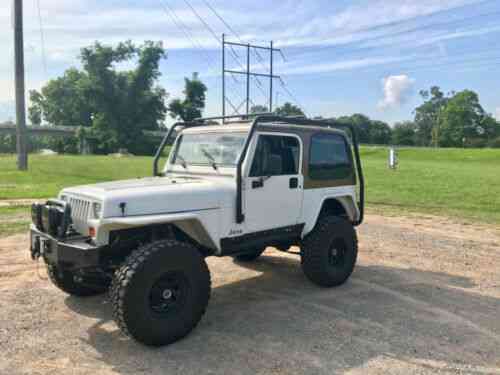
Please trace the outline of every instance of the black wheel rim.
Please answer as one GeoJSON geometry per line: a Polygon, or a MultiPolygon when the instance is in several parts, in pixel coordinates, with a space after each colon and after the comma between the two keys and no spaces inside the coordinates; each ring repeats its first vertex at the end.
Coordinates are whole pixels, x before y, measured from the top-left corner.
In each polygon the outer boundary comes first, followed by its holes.
{"type": "Polygon", "coordinates": [[[342,240],[338,239],[334,240],[328,251],[328,262],[330,266],[335,267],[342,267],[345,263],[347,248],[346,244],[342,240]]]}
{"type": "Polygon", "coordinates": [[[151,310],[156,314],[161,316],[165,316],[177,311],[183,307],[186,301],[189,291],[189,284],[187,279],[182,272],[170,272],[161,276],[153,285],[151,289],[149,301],[151,310]]]}

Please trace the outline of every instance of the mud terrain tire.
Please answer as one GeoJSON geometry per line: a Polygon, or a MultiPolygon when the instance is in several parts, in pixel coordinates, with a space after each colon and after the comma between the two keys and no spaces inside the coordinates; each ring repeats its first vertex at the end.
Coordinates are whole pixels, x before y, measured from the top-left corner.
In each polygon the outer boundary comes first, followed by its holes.
{"type": "Polygon", "coordinates": [[[356,232],[352,224],[347,220],[343,218],[334,216],[326,216],[319,219],[312,232],[306,236],[301,247],[301,262],[303,271],[309,280],[318,285],[324,287],[331,287],[338,286],[346,282],[352,273],[356,263],[358,250],[356,232]]]}
{"type": "Polygon", "coordinates": [[[151,346],[158,346],[170,344],[182,338],[194,329],[205,312],[210,297],[211,285],[210,273],[204,258],[193,245],[173,240],[165,240],[143,246],[133,252],[116,272],[110,290],[110,297],[112,302],[114,319],[122,331],[142,343],[151,346]]]}

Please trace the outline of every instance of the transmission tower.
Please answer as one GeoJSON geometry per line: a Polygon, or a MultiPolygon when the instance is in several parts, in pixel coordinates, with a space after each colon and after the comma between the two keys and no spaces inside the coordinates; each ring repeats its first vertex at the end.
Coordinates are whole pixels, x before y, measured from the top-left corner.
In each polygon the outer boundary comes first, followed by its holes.
{"type": "Polygon", "coordinates": [[[269,97],[268,95],[269,112],[273,112],[273,83],[274,79],[280,79],[280,76],[274,74],[274,53],[276,52],[281,53],[281,50],[274,48],[272,40],[269,47],[265,46],[256,45],[227,41],[225,34],[222,34],[222,112],[223,116],[226,116],[226,102],[228,99],[226,95],[226,74],[242,75],[246,76],[246,93],[244,102],[246,105],[246,115],[250,114],[250,105],[251,101],[250,83],[251,77],[261,77],[269,79],[269,97]],[[229,45],[229,48],[237,47],[246,49],[246,70],[237,70],[227,69],[226,64],[226,49],[229,45]],[[251,50],[261,50],[269,52],[270,57],[269,62],[269,73],[256,73],[251,70],[251,50]]]}

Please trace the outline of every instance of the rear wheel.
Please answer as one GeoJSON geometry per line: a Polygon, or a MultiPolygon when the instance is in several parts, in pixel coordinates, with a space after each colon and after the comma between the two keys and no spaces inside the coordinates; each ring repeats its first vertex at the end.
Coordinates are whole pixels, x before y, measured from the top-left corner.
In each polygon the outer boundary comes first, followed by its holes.
{"type": "Polygon", "coordinates": [[[121,330],[144,344],[155,346],[166,345],[176,341],[187,335],[199,322],[206,309],[209,300],[211,283],[208,267],[203,257],[195,247],[187,243],[170,240],[158,242],[144,246],[132,253],[116,273],[110,291],[113,308],[114,318],[121,330]]]}
{"type": "Polygon", "coordinates": [[[109,283],[103,281],[102,287],[98,285],[94,286],[86,285],[75,281],[75,274],[69,271],[61,269],[51,265],[47,265],[47,271],[49,278],[54,285],[61,290],[68,294],[80,297],[84,297],[97,295],[105,293],[109,286],[109,283]]]}
{"type": "Polygon", "coordinates": [[[262,248],[258,248],[248,252],[235,256],[235,259],[240,262],[250,262],[255,260],[260,257],[265,250],[267,248],[263,247],[262,248]]]}
{"type": "Polygon", "coordinates": [[[314,283],[320,286],[327,287],[337,286],[342,284],[349,278],[353,271],[357,258],[357,238],[355,230],[352,224],[347,220],[343,218],[334,216],[327,216],[319,219],[317,224],[313,231],[304,239],[301,249],[301,261],[303,270],[306,276],[314,283]]]}

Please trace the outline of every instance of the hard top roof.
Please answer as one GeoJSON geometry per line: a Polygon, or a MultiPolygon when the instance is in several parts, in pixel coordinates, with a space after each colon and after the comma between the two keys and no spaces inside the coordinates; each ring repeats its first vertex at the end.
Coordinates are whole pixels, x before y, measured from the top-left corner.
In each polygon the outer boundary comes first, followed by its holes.
{"type": "MultiPolygon", "coordinates": [[[[277,121],[273,122],[258,123],[258,129],[261,130],[280,131],[307,132],[326,132],[340,134],[347,134],[340,129],[323,126],[317,126],[305,124],[303,125],[292,124],[277,121]]],[[[186,128],[182,130],[182,134],[196,134],[214,132],[248,132],[252,124],[252,121],[234,121],[223,124],[201,125],[186,128]]]]}

